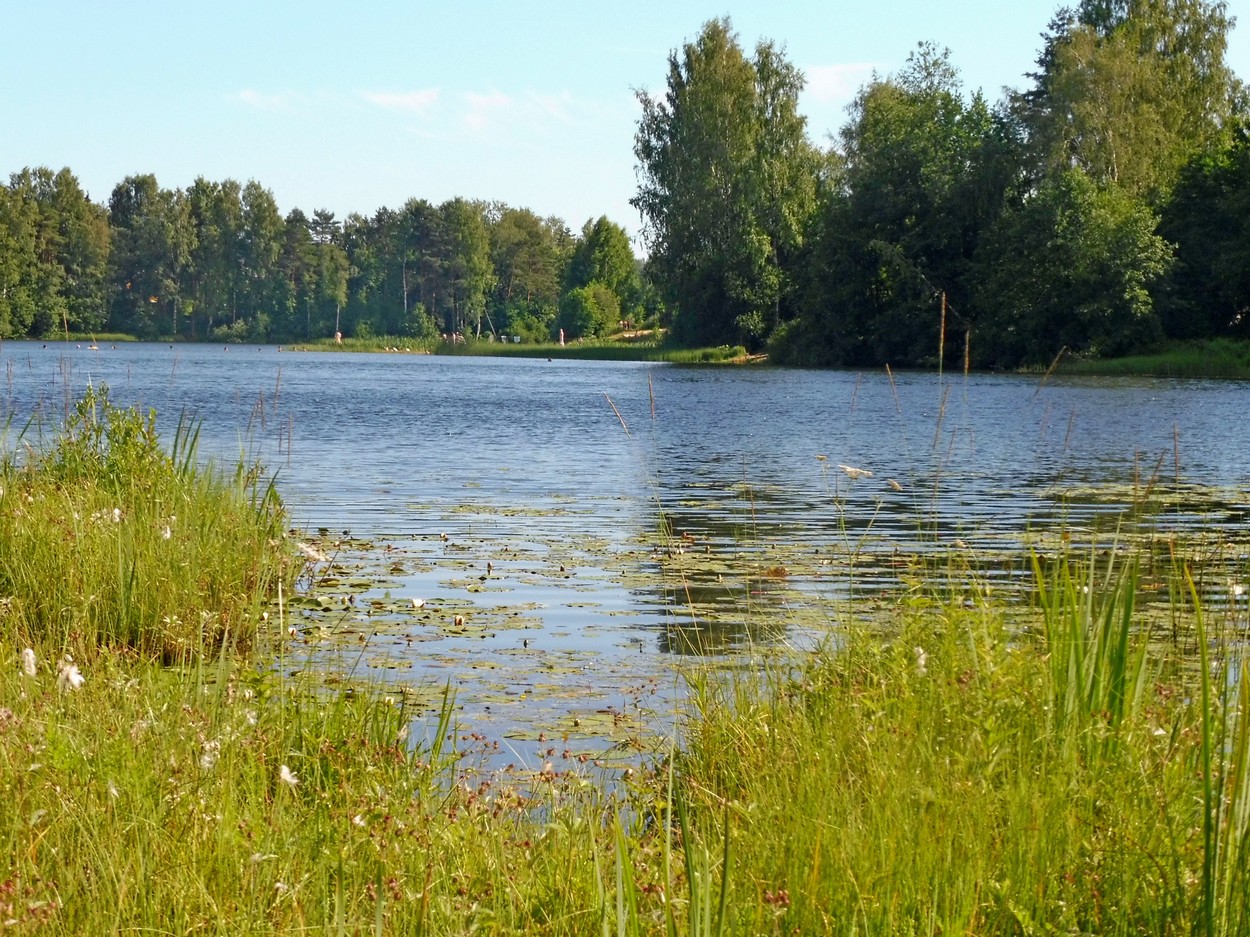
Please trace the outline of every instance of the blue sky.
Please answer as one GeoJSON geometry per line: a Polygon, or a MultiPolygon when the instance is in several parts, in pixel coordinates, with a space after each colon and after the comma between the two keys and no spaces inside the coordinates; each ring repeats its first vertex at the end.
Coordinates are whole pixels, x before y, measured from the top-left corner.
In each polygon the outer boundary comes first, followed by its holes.
{"type": "MultiPolygon", "coordinates": [[[[879,0],[875,3],[795,0],[726,5],[688,0],[634,0],[630,3],[482,2],[347,2],[249,0],[130,2],[0,1],[0,178],[25,166],[70,167],[95,201],[105,202],[113,186],[129,174],[153,172],[164,187],[187,187],[195,178],[255,180],[272,190],[281,210],[327,208],[340,215],[399,206],[411,196],[438,202],[454,196],[498,200],[564,219],[573,228],[604,213],[636,234],[640,222],[628,202],[636,187],[632,142],[639,110],[632,89],[663,90],[668,52],[696,35],[705,21],[728,14],[746,49],[762,38],[774,39],[809,79],[802,103],[812,138],[822,143],[843,124],[846,104],[874,68],[883,75],[898,70],[919,40],[949,47],[966,85],[997,101],[1004,86],[1022,87],[1058,1],[879,0]]],[[[1242,78],[1250,77],[1250,35],[1237,28],[1230,38],[1230,64],[1242,78]]],[[[1231,14],[1250,3],[1233,0],[1231,14]]]]}

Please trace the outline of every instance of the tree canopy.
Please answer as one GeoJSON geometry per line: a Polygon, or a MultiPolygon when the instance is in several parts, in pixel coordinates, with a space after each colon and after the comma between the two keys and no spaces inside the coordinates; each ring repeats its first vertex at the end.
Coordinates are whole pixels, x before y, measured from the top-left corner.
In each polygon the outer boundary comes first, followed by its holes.
{"type": "Polygon", "coordinates": [[[0,338],[121,330],[145,338],[281,341],[347,336],[524,338],[595,337],[630,324],[671,325],[670,340],[687,345],[743,344],[785,363],[1010,367],[1046,365],[1059,349],[1090,356],[1142,350],[1165,338],[1250,337],[1250,168],[1247,94],[1224,60],[1233,20],[1223,0],[1082,0],[1052,17],[1026,85],[994,101],[964,86],[950,52],[923,41],[896,73],[874,75],[857,92],[840,132],[823,148],[811,141],[798,104],[805,77],[771,39],[745,49],[728,19],[714,19],[668,54],[665,88],[636,94],[640,110],[633,145],[645,262],[620,224],[600,215],[574,231],[563,220],[499,202],[412,197],[400,205],[340,218],[325,208],[281,210],[261,182],[197,178],[185,189],[163,187],[151,173],[126,176],[102,206],[90,201],[69,169],[22,168],[0,187],[0,338]]]}
{"type": "Polygon", "coordinates": [[[781,319],[789,291],[788,262],[800,246],[804,227],[814,205],[817,152],[806,138],[805,122],[796,105],[804,78],[772,43],[760,42],[752,59],[746,58],[728,19],[710,21],[695,41],[670,54],[666,94],[658,99],[639,91],[642,113],[635,140],[640,189],[632,202],[642,216],[653,275],[673,307],[673,327],[679,337],[693,344],[746,343],[758,347],[781,319]]]}

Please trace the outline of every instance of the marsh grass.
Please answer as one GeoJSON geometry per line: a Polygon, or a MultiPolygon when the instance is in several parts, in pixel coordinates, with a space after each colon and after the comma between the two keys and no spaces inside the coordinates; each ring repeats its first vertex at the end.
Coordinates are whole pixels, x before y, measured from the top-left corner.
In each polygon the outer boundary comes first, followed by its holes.
{"type": "Polygon", "coordinates": [[[902,605],[894,628],[851,627],[841,648],[798,663],[779,659],[758,673],[737,669],[733,680],[697,682],[688,749],[678,760],[698,841],[710,850],[727,816],[734,850],[724,872],[729,884],[729,932],[904,934],[1199,933],[1229,935],[1247,932],[1248,780],[1246,667],[1235,644],[1204,635],[1200,643],[1213,649],[1197,670],[1134,624],[1132,563],[1102,567],[1068,558],[1039,573],[1037,626],[1021,632],[991,603],[943,602],[919,595],[902,605]]]}
{"type": "Polygon", "coordinates": [[[309,351],[390,352],[463,356],[566,359],[616,361],[648,361],[684,364],[707,364],[747,362],[748,354],[744,346],[724,346],[692,348],[673,347],[649,337],[627,338],[620,336],[571,341],[563,345],[556,342],[516,343],[475,339],[453,342],[440,339],[420,339],[386,336],[371,336],[363,338],[345,337],[339,342],[329,339],[293,344],[292,348],[309,351]]]}
{"type": "MultiPolygon", "coordinates": [[[[112,408],[94,391],[68,416],[63,434],[4,461],[0,510],[0,857],[0,928],[17,933],[591,934],[595,935],[874,934],[1245,934],[1250,926],[1250,675],[1242,610],[1208,616],[1178,549],[1168,567],[1173,626],[1163,635],[1144,625],[1136,556],[1112,549],[1036,559],[1032,606],[1022,609],[979,584],[960,554],[937,555],[872,619],[838,613],[836,638],[812,655],[771,651],[729,668],[690,669],[691,703],[681,738],[620,775],[542,767],[484,777],[462,769],[473,757],[472,731],[458,728],[450,682],[434,712],[413,709],[414,693],[327,679],[283,644],[254,641],[267,612],[279,638],[285,624],[268,598],[299,572],[281,535],[280,502],[255,471],[220,476],[196,463],[193,429],[183,429],[168,453],[156,443],[152,419],[112,408]],[[64,677],[68,651],[81,669],[81,685],[64,677]]],[[[763,604],[746,614],[779,614],[763,604]]]]}
{"type": "Polygon", "coordinates": [[[645,342],[626,342],[608,339],[592,339],[561,345],[556,343],[536,344],[514,344],[477,341],[460,344],[440,344],[436,350],[438,354],[615,361],[648,361],[681,364],[713,364],[734,363],[746,360],[747,352],[743,346],[721,346],[686,349],[645,342]]]}
{"type": "MultiPolygon", "coordinates": [[[[549,773],[505,783],[456,784],[455,746],[413,748],[405,740],[414,712],[377,692],[326,689],[224,656],[175,671],[120,651],[105,651],[83,666],[85,684],[75,693],[56,689],[53,665],[41,654],[35,679],[8,665],[0,675],[0,852],[6,867],[0,878],[0,926],[15,933],[457,933],[599,933],[602,921],[616,919],[610,905],[596,898],[595,855],[611,863],[615,844],[598,830],[610,828],[614,800],[586,777],[549,773]]],[[[0,652],[10,664],[18,648],[3,641],[0,652]]],[[[450,732],[449,706],[444,705],[442,730],[450,732]]]]}
{"type": "Polygon", "coordinates": [[[1203,340],[1171,343],[1156,353],[1105,359],[1064,359],[1058,368],[1060,373],[1102,375],[1143,375],[1185,378],[1250,378],[1250,342],[1228,339],[1203,340]]]}
{"type": "Polygon", "coordinates": [[[5,633],[16,640],[83,653],[101,644],[123,646],[171,661],[210,652],[222,645],[250,646],[281,582],[290,585],[299,571],[284,533],[285,515],[279,496],[258,467],[239,464],[232,473],[198,463],[196,427],[184,421],[167,450],[157,437],[154,415],[110,405],[107,387],[90,388],[67,414],[63,425],[41,438],[42,427],[28,424],[0,463],[0,605],[5,633]]]}

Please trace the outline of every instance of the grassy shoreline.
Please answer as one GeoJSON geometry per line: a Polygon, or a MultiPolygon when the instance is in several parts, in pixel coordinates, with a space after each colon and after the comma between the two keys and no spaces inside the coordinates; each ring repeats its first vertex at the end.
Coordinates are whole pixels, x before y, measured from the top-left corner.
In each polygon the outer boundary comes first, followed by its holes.
{"type": "Polygon", "coordinates": [[[844,625],[829,645],[807,656],[778,652],[727,670],[687,671],[693,694],[680,748],[671,740],[610,777],[551,738],[527,771],[475,774],[473,726],[456,726],[450,689],[431,715],[409,695],[381,685],[328,684],[292,652],[280,599],[302,567],[297,545],[280,535],[282,516],[257,474],[205,475],[153,448],[150,420],[88,399],[42,456],[6,464],[0,506],[4,603],[0,623],[0,930],[60,934],[128,932],[498,934],[1244,934],[1250,931],[1250,673],[1243,603],[1204,613],[1180,552],[1167,575],[1173,611],[1165,629],[1140,610],[1134,556],[1101,553],[1036,560],[1033,602],[1022,609],[969,579],[953,596],[919,581],[894,599],[883,621],[844,625]],[[243,574],[222,588],[201,567],[210,561],[243,574]],[[50,602],[38,601],[57,576],[79,583],[50,602]],[[209,553],[177,554],[178,539],[213,545],[209,553]],[[139,605],[137,582],[161,602],[139,605]]]}
{"type": "MultiPolygon", "coordinates": [[[[346,337],[340,342],[327,338],[307,342],[273,343],[277,347],[295,351],[384,353],[618,361],[647,361],[683,364],[754,364],[766,360],[765,356],[749,354],[743,346],[679,348],[655,340],[648,334],[572,341],[562,345],[556,342],[515,344],[482,340],[471,340],[455,343],[442,340],[425,340],[388,336],[361,338],[346,337]]],[[[88,336],[71,334],[68,341],[77,344],[107,345],[138,341],[132,337],[122,335],[88,336]]],[[[57,337],[49,341],[66,342],[65,337],[57,337]]],[[[194,344],[211,345],[215,342],[195,342],[194,344]]]]}
{"type": "Polygon", "coordinates": [[[1057,373],[1076,375],[1121,376],[1148,376],[1201,379],[1250,379],[1250,342],[1225,339],[1213,339],[1204,341],[1171,343],[1156,353],[1104,359],[1077,359],[1065,357],[1056,368],[1057,373]]]}

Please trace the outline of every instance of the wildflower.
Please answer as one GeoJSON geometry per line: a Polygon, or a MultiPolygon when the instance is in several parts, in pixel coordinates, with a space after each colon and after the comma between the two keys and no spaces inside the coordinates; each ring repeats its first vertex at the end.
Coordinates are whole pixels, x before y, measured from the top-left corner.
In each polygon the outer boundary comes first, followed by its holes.
{"type": "Polygon", "coordinates": [[[165,525],[161,531],[161,535],[162,539],[166,540],[170,540],[172,536],[172,531],[170,525],[165,525]]]}
{"type": "Polygon", "coordinates": [[[286,764],[281,764],[279,772],[279,780],[289,787],[293,789],[300,783],[298,779],[286,764]]]}
{"type": "Polygon", "coordinates": [[[74,662],[67,657],[61,661],[56,683],[59,691],[78,690],[86,680],[74,662]]]}
{"type": "Polygon", "coordinates": [[[112,518],[114,523],[120,523],[122,517],[122,513],[121,509],[114,507],[112,514],[112,518]]]}
{"type": "Polygon", "coordinates": [[[328,557],[323,553],[312,546],[302,542],[298,542],[297,546],[300,551],[305,557],[314,562],[328,562],[328,557]]]}
{"type": "Polygon", "coordinates": [[[838,464],[837,467],[847,475],[851,480],[873,476],[873,472],[866,469],[858,468],[843,464],[838,464]]]}
{"type": "Polygon", "coordinates": [[[221,743],[217,740],[211,740],[204,743],[202,753],[199,762],[201,769],[206,772],[211,770],[215,765],[218,758],[221,743]]]}
{"type": "Polygon", "coordinates": [[[107,783],[106,789],[109,797],[115,800],[119,798],[120,794],[119,790],[113,781],[109,780],[107,783]]]}
{"type": "Polygon", "coordinates": [[[362,815],[358,814],[353,817],[351,822],[355,825],[359,827],[364,827],[366,824],[364,819],[362,815]]]}
{"type": "Polygon", "coordinates": [[[32,678],[36,676],[37,668],[35,653],[31,648],[27,647],[21,653],[20,657],[22,670],[25,675],[32,678]]]}
{"type": "Polygon", "coordinates": [[[927,674],[927,652],[919,645],[914,648],[917,675],[924,676],[927,674]]]}

